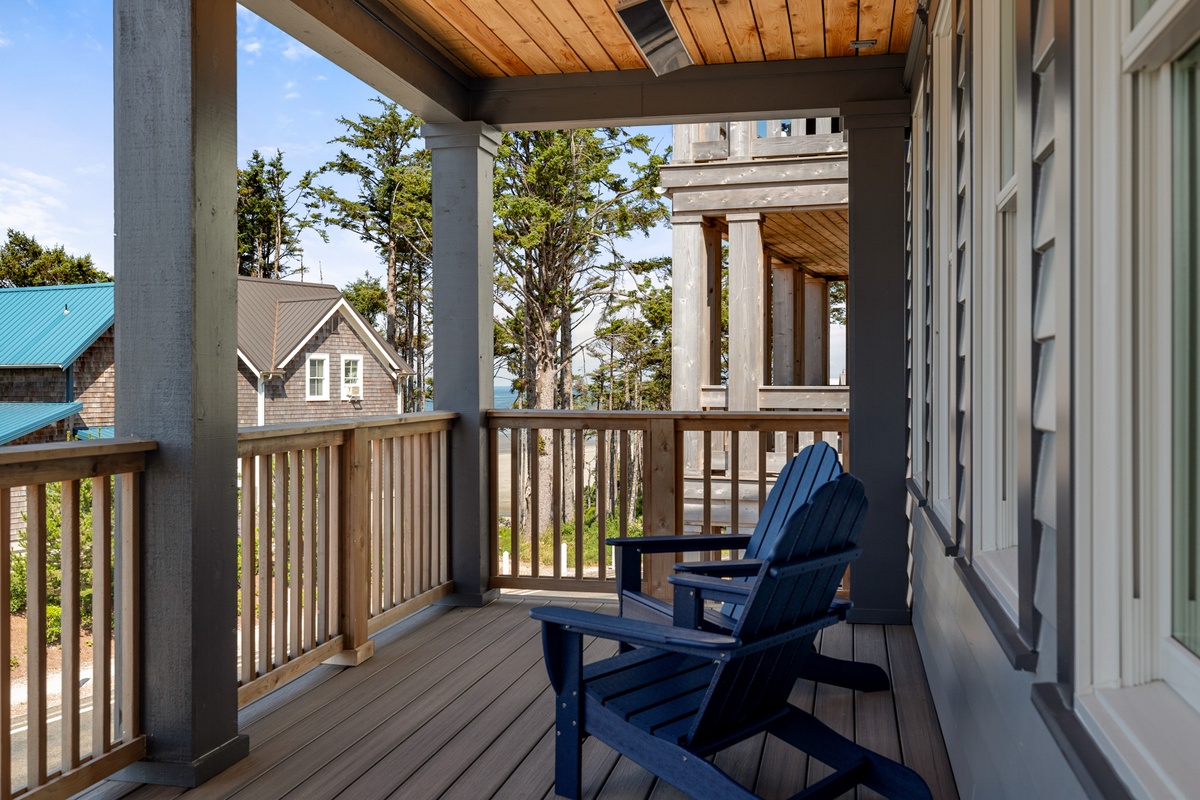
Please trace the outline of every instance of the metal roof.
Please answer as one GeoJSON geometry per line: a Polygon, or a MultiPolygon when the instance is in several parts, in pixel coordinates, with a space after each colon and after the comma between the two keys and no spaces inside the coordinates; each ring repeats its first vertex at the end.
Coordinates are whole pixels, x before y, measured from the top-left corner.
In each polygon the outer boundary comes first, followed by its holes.
{"type": "Polygon", "coordinates": [[[259,372],[282,370],[333,313],[339,310],[379,356],[392,362],[395,370],[410,375],[412,370],[369,324],[344,300],[340,290],[331,285],[241,277],[238,281],[238,347],[241,355],[251,368],[259,372]]]}
{"type": "Polygon", "coordinates": [[[0,402],[0,446],[82,411],[83,402],[61,403],[0,402]]]}
{"type": "Polygon", "coordinates": [[[53,366],[64,369],[71,364],[114,323],[114,296],[112,283],[62,286],[26,287],[0,290],[0,367],[53,366]]]}

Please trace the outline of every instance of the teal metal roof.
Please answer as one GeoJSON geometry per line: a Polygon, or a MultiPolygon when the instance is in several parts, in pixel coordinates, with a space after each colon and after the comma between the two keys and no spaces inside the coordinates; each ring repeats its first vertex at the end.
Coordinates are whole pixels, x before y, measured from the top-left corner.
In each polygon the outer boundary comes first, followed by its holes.
{"type": "Polygon", "coordinates": [[[65,369],[71,364],[114,323],[114,295],[112,283],[0,289],[0,367],[54,366],[65,369]]]}
{"type": "Polygon", "coordinates": [[[0,402],[0,446],[82,411],[83,402],[61,403],[0,402]]]}

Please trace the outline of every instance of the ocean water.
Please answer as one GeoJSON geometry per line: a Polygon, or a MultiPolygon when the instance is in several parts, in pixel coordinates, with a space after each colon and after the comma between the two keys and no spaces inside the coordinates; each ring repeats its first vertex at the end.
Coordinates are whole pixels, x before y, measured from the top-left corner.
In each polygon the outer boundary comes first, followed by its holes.
{"type": "Polygon", "coordinates": [[[519,393],[511,389],[511,383],[507,383],[494,385],[494,399],[493,408],[498,409],[505,410],[513,408],[519,393]]]}

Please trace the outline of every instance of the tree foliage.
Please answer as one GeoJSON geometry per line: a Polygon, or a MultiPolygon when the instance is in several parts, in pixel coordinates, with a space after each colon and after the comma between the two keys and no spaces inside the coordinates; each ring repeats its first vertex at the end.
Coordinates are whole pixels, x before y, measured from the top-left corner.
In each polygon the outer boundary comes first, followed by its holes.
{"type": "Polygon", "coordinates": [[[341,293],[347,300],[362,316],[373,324],[378,330],[382,330],[380,323],[387,306],[386,293],[378,278],[365,271],[363,277],[348,283],[341,293]]]}
{"type": "Polygon", "coordinates": [[[283,152],[278,152],[269,160],[264,159],[259,150],[254,150],[247,162],[246,169],[238,169],[237,206],[238,236],[238,267],[240,275],[277,279],[303,269],[300,232],[313,224],[306,206],[314,173],[305,173],[298,182],[289,187],[288,179],[292,173],[283,167],[283,152]]]}
{"type": "Polygon", "coordinates": [[[846,325],[847,303],[847,281],[829,281],[829,315],[832,324],[846,325]]]}
{"type": "Polygon", "coordinates": [[[649,137],[617,128],[505,133],[495,161],[496,252],[495,301],[503,312],[497,319],[497,355],[516,377],[516,388],[524,394],[527,408],[571,408],[575,401],[571,360],[588,342],[575,342],[575,330],[592,310],[612,295],[625,264],[617,250],[618,242],[636,233],[645,234],[668,214],[665,205],[655,190],[664,156],[652,152],[649,137]]]}
{"type": "Polygon", "coordinates": [[[345,195],[329,184],[314,186],[318,223],[351,231],[374,246],[385,265],[384,337],[416,371],[405,394],[410,410],[424,409],[427,394],[426,379],[431,353],[432,180],[430,152],[417,146],[422,120],[393,103],[373,98],[382,107],[379,115],[360,115],[355,119],[339,118],[347,133],[331,140],[346,147],[319,170],[325,176],[335,175],[350,179],[354,193],[345,195]]]}
{"type": "Polygon", "coordinates": [[[0,288],[64,285],[108,282],[112,280],[111,276],[95,268],[90,255],[78,256],[68,255],[62,245],[47,248],[38,243],[34,237],[13,229],[7,229],[7,240],[0,247],[0,288]]]}

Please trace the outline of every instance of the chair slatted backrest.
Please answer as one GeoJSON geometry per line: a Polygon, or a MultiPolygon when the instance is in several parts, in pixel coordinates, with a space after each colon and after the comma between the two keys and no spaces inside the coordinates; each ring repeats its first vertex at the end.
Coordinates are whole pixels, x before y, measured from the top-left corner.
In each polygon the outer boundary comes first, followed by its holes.
{"type": "MultiPolygon", "coordinates": [[[[855,545],[865,516],[867,504],[861,481],[845,473],[819,488],[810,501],[792,514],[781,526],[775,545],[759,573],[734,633],[744,643],[750,643],[778,632],[789,630],[827,614],[846,563],[777,572],[782,568],[813,557],[840,552],[855,545]]],[[[805,654],[809,651],[816,633],[718,665],[688,739],[695,744],[719,738],[746,723],[777,712],[787,700],[805,654]]]]}
{"type": "MultiPolygon", "coordinates": [[[[815,491],[843,472],[836,450],[824,441],[818,441],[801,450],[796,456],[789,460],[780,473],[761,510],[757,524],[745,551],[744,558],[759,558],[769,552],[786,519],[809,500],[815,491]]],[[[741,606],[725,603],[720,610],[722,614],[737,619],[741,613],[741,606]]]]}

